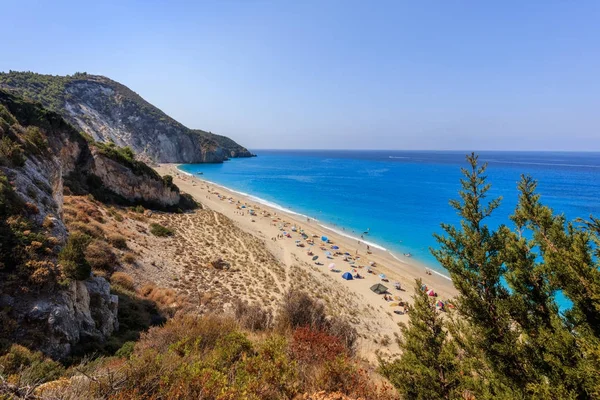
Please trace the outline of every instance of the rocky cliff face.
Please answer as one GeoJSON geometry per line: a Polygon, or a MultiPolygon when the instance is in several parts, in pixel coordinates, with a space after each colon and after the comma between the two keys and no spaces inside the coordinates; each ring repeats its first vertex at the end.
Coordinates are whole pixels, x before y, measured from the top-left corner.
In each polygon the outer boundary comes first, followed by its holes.
{"type": "Polygon", "coordinates": [[[110,294],[110,286],[105,279],[91,276],[84,280],[64,282],[60,272],[57,255],[69,235],[63,219],[63,190],[66,177],[78,177],[77,182],[114,195],[127,202],[140,202],[167,207],[178,205],[181,196],[177,188],[164,182],[160,176],[141,162],[124,158],[115,147],[95,145],[87,140],[57,114],[0,90],[0,343],[5,340],[21,342],[42,350],[55,358],[66,357],[76,343],[91,341],[103,342],[118,328],[117,312],[118,298],[110,294]]]}
{"type": "Polygon", "coordinates": [[[59,359],[68,356],[75,344],[92,341],[102,342],[118,329],[118,296],[110,294],[110,284],[102,277],[91,277],[84,281],[72,281],[66,289],[55,291],[41,291],[32,296],[3,294],[0,284],[0,308],[10,308],[15,322],[18,326],[14,337],[32,337],[32,333],[39,333],[35,336],[36,342],[31,344],[51,357],[59,359]]]}
{"type": "Polygon", "coordinates": [[[157,204],[164,207],[176,206],[180,201],[180,196],[179,192],[165,185],[163,181],[158,179],[149,179],[144,175],[137,175],[126,166],[99,153],[97,149],[92,149],[93,160],[90,164],[90,171],[102,181],[103,185],[110,189],[117,194],[132,202],[141,202],[151,204],[157,204]]]}
{"type": "Polygon", "coordinates": [[[13,90],[24,96],[32,98],[62,114],[68,121],[91,136],[96,140],[104,142],[113,142],[120,146],[130,146],[141,158],[163,163],[216,163],[235,157],[248,157],[253,156],[249,151],[229,138],[200,130],[191,130],[171,118],[126,87],[105,77],[82,74],[64,77],[14,72],[0,75],[0,87],[13,90]]]}

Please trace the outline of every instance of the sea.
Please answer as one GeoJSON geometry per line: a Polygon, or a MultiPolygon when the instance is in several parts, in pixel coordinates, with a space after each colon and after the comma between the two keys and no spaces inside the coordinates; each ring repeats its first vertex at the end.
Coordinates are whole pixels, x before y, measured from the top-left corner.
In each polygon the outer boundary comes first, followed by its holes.
{"type": "MultiPolygon", "coordinates": [[[[442,232],[440,223],[458,224],[460,220],[455,211],[449,204],[449,200],[459,198],[461,167],[467,167],[465,151],[391,151],[385,150],[361,151],[339,150],[252,150],[258,157],[233,159],[221,164],[187,164],[179,167],[183,171],[214,183],[252,197],[256,201],[287,211],[310,217],[331,230],[368,242],[372,245],[387,250],[399,259],[406,259],[407,254],[441,274],[448,275],[429,250],[438,246],[433,234],[442,232]]],[[[516,206],[518,198],[517,184],[522,174],[530,175],[538,181],[538,190],[542,202],[570,219],[580,218],[587,219],[591,215],[600,216],[600,153],[586,152],[478,152],[480,162],[488,164],[486,175],[491,186],[489,198],[502,197],[501,205],[487,222],[492,228],[502,224],[512,225],[509,218],[516,206]]]]}

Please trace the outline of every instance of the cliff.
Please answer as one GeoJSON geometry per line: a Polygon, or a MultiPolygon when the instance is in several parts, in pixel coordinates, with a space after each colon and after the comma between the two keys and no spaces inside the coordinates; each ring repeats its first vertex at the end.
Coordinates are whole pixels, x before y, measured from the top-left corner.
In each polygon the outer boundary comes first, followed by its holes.
{"type": "Polygon", "coordinates": [[[112,142],[120,146],[128,146],[141,158],[163,163],[210,163],[221,162],[233,157],[248,157],[253,156],[249,151],[229,138],[200,130],[189,129],[146,101],[124,85],[104,77],[79,73],[72,76],[59,76],[43,75],[26,72],[0,73],[0,88],[7,89],[40,102],[45,106],[59,113],[69,122],[88,134],[95,140],[102,142],[112,142]]]}
{"type": "MultiPolygon", "coordinates": [[[[70,236],[63,217],[63,195],[65,185],[72,191],[86,193],[127,204],[146,204],[164,208],[186,207],[188,199],[180,193],[178,188],[142,163],[133,159],[133,154],[116,146],[99,144],[81,135],[59,115],[40,106],[0,90],[0,349],[8,342],[18,342],[41,350],[55,358],[67,357],[74,345],[87,341],[103,342],[118,328],[117,312],[118,298],[110,293],[110,286],[104,278],[91,276],[89,272],[67,270],[68,257],[64,255],[70,236]]],[[[73,259],[78,255],[74,249],[69,256],[73,259]]]]}

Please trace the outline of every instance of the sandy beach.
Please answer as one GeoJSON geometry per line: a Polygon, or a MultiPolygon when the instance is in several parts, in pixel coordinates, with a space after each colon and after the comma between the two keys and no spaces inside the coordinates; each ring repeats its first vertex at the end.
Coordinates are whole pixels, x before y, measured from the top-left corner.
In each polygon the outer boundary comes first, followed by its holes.
{"type": "MultiPolygon", "coordinates": [[[[400,302],[411,302],[415,278],[421,278],[425,284],[436,292],[438,299],[447,299],[455,293],[451,281],[435,273],[427,274],[427,267],[411,260],[404,262],[385,250],[372,246],[368,249],[364,242],[337,233],[320,225],[318,221],[310,220],[300,215],[275,209],[220,186],[182,172],[174,164],[164,164],[154,168],[162,175],[171,175],[181,190],[191,194],[209,210],[225,217],[238,229],[244,232],[248,239],[242,237],[228,238],[231,243],[226,250],[216,248],[212,257],[218,256],[220,251],[244,252],[248,250],[248,240],[254,248],[264,246],[260,251],[268,250],[269,255],[264,257],[269,279],[267,287],[254,287],[254,290],[272,292],[271,298],[275,301],[290,288],[303,289],[324,300],[330,311],[346,315],[355,325],[360,335],[359,352],[365,359],[375,360],[375,350],[384,347],[390,356],[398,351],[394,338],[399,334],[398,323],[407,322],[408,316],[400,302]],[[389,299],[385,300],[383,295],[375,294],[370,288],[379,282],[388,288],[389,299]],[[360,275],[360,279],[344,280],[341,275],[349,271],[353,276],[360,275]],[[323,265],[318,265],[311,259],[315,256],[319,256],[318,261],[323,265]],[[320,239],[325,235],[331,243],[325,243],[320,239]],[[401,290],[395,288],[395,282],[400,282],[401,290]],[[335,264],[334,270],[330,271],[329,264],[335,264]],[[380,277],[380,273],[385,275],[385,282],[380,277]],[[331,253],[330,259],[326,255],[326,251],[331,253]]],[[[251,301],[245,290],[237,293],[233,289],[232,296],[251,301]]],[[[257,260],[246,260],[254,264],[257,260]]],[[[249,269],[248,273],[251,277],[253,272],[249,269]]],[[[261,269],[256,274],[266,272],[261,269]]],[[[198,246],[202,243],[199,237],[198,246]]]]}

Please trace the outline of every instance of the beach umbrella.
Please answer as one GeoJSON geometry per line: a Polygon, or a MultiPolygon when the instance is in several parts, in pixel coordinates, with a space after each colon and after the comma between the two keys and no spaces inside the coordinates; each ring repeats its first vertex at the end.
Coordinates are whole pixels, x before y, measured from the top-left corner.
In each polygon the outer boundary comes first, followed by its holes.
{"type": "Polygon", "coordinates": [[[386,275],[385,274],[381,274],[378,276],[382,279],[386,279],[386,275]]]}
{"type": "Polygon", "coordinates": [[[321,239],[323,242],[327,242],[328,241],[328,237],[324,236],[322,236],[321,239]]]}
{"type": "Polygon", "coordinates": [[[334,245],[334,246],[331,247],[332,249],[337,250],[339,249],[339,247],[334,245]]]}
{"type": "Polygon", "coordinates": [[[331,263],[328,268],[330,269],[328,270],[334,270],[335,268],[335,264],[333,263],[331,263]]]}
{"type": "Polygon", "coordinates": [[[327,251],[325,253],[326,256],[330,256],[333,254],[331,252],[327,251]]]}
{"type": "Polygon", "coordinates": [[[311,258],[313,259],[312,260],[314,261],[318,259],[319,257],[320,256],[315,256],[311,258]]]}
{"type": "Polygon", "coordinates": [[[433,289],[431,289],[427,291],[427,295],[432,297],[435,296],[436,296],[436,295],[433,289]]]}

